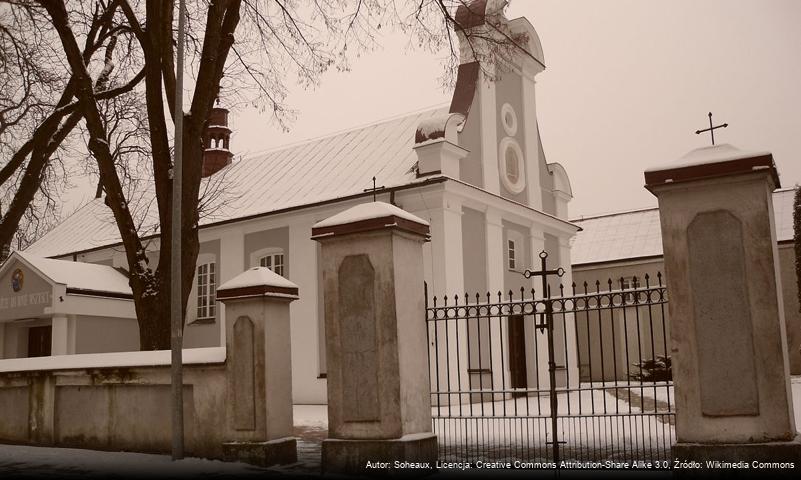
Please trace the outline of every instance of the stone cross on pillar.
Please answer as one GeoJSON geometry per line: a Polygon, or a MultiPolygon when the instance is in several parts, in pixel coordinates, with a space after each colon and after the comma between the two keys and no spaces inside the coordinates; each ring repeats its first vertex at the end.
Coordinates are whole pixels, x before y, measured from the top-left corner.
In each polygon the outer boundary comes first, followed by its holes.
{"type": "Polygon", "coordinates": [[[322,468],[324,473],[386,473],[388,468],[366,469],[367,462],[383,462],[404,461],[435,464],[437,453],[436,437],[431,431],[432,427],[427,358],[428,353],[424,315],[422,245],[428,240],[429,224],[400,208],[382,202],[359,205],[314,225],[311,238],[320,242],[323,273],[327,362],[329,437],[322,445],[322,468]]]}
{"type": "Polygon", "coordinates": [[[743,152],[727,144],[693,150],[677,164],[645,170],[646,188],[658,197],[669,298],[673,372],[676,400],[676,443],[673,447],[673,457],[683,460],[758,461],[801,461],[801,446],[795,428],[789,377],[788,359],[772,200],[772,191],[780,185],[772,154],[743,152]]]}
{"type": "Polygon", "coordinates": [[[226,460],[245,462],[265,466],[297,462],[296,441],[293,435],[291,353],[289,303],[298,298],[298,286],[264,267],[256,267],[248,270],[221,285],[216,291],[217,299],[225,304],[225,318],[227,357],[226,363],[227,389],[225,400],[226,434],[230,441],[223,443],[223,452],[226,460]]]}

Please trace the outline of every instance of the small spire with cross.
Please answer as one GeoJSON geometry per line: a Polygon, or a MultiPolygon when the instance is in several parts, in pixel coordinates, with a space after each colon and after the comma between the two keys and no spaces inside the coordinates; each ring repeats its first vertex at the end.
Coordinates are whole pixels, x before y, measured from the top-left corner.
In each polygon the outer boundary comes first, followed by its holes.
{"type": "Polygon", "coordinates": [[[374,175],[372,178],[373,186],[372,188],[368,188],[363,190],[365,192],[372,192],[373,194],[373,202],[377,201],[376,200],[376,194],[378,191],[382,191],[386,189],[386,187],[385,186],[381,186],[377,187],[376,184],[376,178],[374,175]]]}
{"type": "Polygon", "coordinates": [[[708,113],[709,121],[709,128],[698,130],[694,133],[699,134],[709,131],[711,135],[711,141],[713,146],[715,145],[714,132],[715,129],[728,127],[728,122],[717,126],[713,126],[712,119],[712,113],[710,112],[708,113]]]}

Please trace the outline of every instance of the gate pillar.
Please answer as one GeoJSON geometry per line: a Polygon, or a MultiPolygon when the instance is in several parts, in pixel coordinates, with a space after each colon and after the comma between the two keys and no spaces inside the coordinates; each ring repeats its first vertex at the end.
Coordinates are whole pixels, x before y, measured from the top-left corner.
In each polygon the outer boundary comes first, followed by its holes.
{"type": "Polygon", "coordinates": [[[321,264],[323,272],[327,363],[329,437],[322,444],[322,469],[324,473],[363,474],[383,474],[392,469],[395,461],[428,463],[433,467],[437,457],[437,441],[432,429],[423,283],[422,244],[428,240],[429,226],[426,222],[394,206],[380,201],[359,205],[314,225],[311,237],[321,243],[321,264]],[[379,468],[366,468],[369,461],[379,468]]]}
{"type": "Polygon", "coordinates": [[[796,434],[789,378],[788,358],[771,191],[780,185],[771,153],[747,153],[725,144],[693,150],[677,164],[645,171],[646,188],[658,198],[669,298],[671,350],[676,402],[676,443],[673,447],[673,458],[685,460],[755,461],[800,461],[801,441],[796,434]]]}
{"type": "Polygon", "coordinates": [[[226,305],[225,320],[227,356],[225,409],[227,441],[222,445],[224,458],[230,461],[240,461],[265,466],[297,462],[296,440],[293,435],[292,381],[290,339],[290,303],[298,298],[298,286],[264,267],[255,267],[244,272],[221,285],[216,292],[217,299],[226,305]]]}

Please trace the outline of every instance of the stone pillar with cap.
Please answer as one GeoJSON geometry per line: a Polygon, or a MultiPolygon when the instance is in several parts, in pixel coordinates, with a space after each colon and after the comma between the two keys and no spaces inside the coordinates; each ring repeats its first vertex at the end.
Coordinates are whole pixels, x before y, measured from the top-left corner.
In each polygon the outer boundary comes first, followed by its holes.
{"type": "Polygon", "coordinates": [[[387,462],[391,468],[394,461],[426,463],[433,467],[437,457],[437,441],[432,429],[424,299],[422,245],[428,240],[429,226],[427,222],[395,206],[380,201],[359,205],[314,225],[311,237],[321,243],[321,265],[323,273],[327,362],[329,438],[322,444],[322,468],[324,473],[364,474],[387,473],[387,468],[366,469],[367,462],[387,462]]]}
{"type": "Polygon", "coordinates": [[[264,267],[254,267],[242,273],[221,285],[216,292],[217,299],[225,304],[225,318],[227,357],[226,364],[227,390],[225,399],[226,433],[228,440],[222,445],[225,460],[245,462],[265,466],[297,462],[296,440],[293,436],[293,426],[290,322],[289,306],[292,301],[298,299],[298,286],[264,267]]]}
{"type": "Polygon", "coordinates": [[[801,461],[801,444],[795,428],[778,260],[772,193],[780,184],[772,154],[765,152],[745,152],[724,144],[694,150],[675,164],[645,170],[646,188],[658,197],[669,301],[672,364],[676,403],[676,442],[672,455],[680,460],[760,461],[801,461]]]}

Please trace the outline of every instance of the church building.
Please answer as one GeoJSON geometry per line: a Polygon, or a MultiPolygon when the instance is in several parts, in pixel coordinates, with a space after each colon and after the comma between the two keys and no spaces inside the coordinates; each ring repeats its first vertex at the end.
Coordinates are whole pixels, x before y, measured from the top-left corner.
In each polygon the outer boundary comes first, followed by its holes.
{"type": "MultiPolygon", "coordinates": [[[[225,345],[224,330],[225,306],[215,301],[215,288],[254,265],[266,267],[299,285],[299,299],[290,305],[294,403],[307,404],[326,403],[326,360],[319,244],[311,238],[312,225],[356,205],[377,200],[393,204],[429,222],[432,238],[424,247],[424,268],[429,297],[533,287],[521,272],[537,264],[539,252],[546,250],[551,267],[563,266],[568,272],[562,281],[570,284],[571,239],[580,228],[568,220],[568,202],[573,197],[567,173],[560,164],[546,161],[536,115],[535,79],[546,67],[538,34],[526,18],[506,19],[502,10],[506,2],[479,0],[470,7],[486,12],[479,16],[461,7],[456,17],[469,29],[489,29],[488,22],[494,22],[519,44],[515,55],[490,68],[477,61],[469,50],[463,47],[451,104],[379,121],[367,126],[241,158],[235,156],[235,132],[229,126],[229,112],[219,104],[213,111],[208,126],[203,172],[207,198],[199,227],[200,249],[184,334],[185,348],[225,345]]],[[[128,268],[117,228],[102,197],[85,204],[23,253],[26,259],[44,258],[104,265],[107,274],[128,268]]],[[[0,344],[0,358],[29,356],[25,348],[9,348],[12,336],[33,335],[34,328],[50,325],[53,344],[66,345],[66,354],[78,353],[77,346],[58,337],[71,334],[43,310],[10,317],[0,310],[0,332],[5,332],[5,341],[0,344]]],[[[158,232],[153,230],[148,250],[152,260],[159,256],[158,232]]],[[[150,213],[151,225],[155,225],[155,212],[150,213]]],[[[68,319],[80,313],[66,313],[68,319]]]]}

